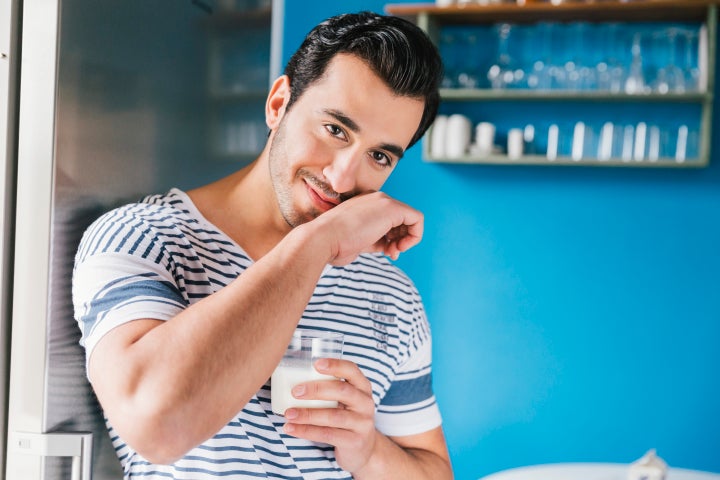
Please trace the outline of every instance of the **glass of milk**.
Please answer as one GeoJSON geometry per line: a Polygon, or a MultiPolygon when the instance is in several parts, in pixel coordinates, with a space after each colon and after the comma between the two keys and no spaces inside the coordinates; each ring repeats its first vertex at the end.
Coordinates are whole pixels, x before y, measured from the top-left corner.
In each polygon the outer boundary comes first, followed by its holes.
{"type": "Polygon", "coordinates": [[[271,399],[272,411],[279,415],[284,415],[286,409],[293,407],[306,408],[337,408],[337,401],[321,400],[303,400],[293,397],[291,390],[295,385],[309,381],[324,380],[338,380],[333,376],[321,374],[314,368],[314,362],[321,358],[341,358],[343,346],[343,334],[335,332],[317,331],[297,329],[280,363],[276,368],[271,377],[271,399]]]}

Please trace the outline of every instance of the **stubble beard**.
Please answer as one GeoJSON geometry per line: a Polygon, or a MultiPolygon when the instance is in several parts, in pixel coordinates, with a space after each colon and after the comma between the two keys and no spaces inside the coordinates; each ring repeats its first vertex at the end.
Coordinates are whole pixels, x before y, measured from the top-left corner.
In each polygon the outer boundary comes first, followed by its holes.
{"type": "Polygon", "coordinates": [[[273,188],[280,213],[286,223],[292,228],[312,220],[322,213],[314,209],[307,212],[301,212],[294,205],[292,192],[295,181],[310,178],[312,183],[317,182],[322,183],[306,170],[300,168],[292,179],[287,160],[288,156],[285,126],[285,118],[279,125],[271,144],[269,152],[269,171],[273,188]]]}
{"type": "Polygon", "coordinates": [[[314,207],[304,212],[296,208],[293,201],[293,186],[297,181],[310,184],[329,198],[336,198],[342,202],[360,193],[356,191],[340,194],[334,191],[330,185],[319,178],[306,168],[299,168],[292,178],[288,163],[288,156],[285,126],[285,118],[282,119],[272,140],[269,152],[269,173],[280,213],[286,223],[293,228],[316,218],[324,212],[314,207]]]}

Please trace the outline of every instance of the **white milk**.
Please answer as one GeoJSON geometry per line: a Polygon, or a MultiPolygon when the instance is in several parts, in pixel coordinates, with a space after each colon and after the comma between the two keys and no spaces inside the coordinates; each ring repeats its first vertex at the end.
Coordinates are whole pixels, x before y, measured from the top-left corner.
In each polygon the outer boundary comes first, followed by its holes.
{"type": "Polygon", "coordinates": [[[309,381],[322,380],[336,380],[336,377],[319,373],[310,362],[295,363],[289,364],[286,360],[274,370],[271,379],[271,397],[272,411],[279,415],[284,415],[286,409],[293,407],[308,408],[337,408],[337,401],[319,400],[301,400],[292,396],[291,390],[295,385],[309,381]]]}

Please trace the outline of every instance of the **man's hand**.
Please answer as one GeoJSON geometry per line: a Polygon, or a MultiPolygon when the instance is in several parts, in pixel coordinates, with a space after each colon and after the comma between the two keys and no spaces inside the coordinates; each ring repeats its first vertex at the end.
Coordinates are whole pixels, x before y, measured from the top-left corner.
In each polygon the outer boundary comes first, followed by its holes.
{"type": "Polygon", "coordinates": [[[387,437],[378,432],[374,425],[374,406],[370,382],[352,361],[336,359],[320,359],[315,364],[316,369],[322,373],[344,379],[335,381],[330,380],[308,382],[294,386],[293,395],[305,399],[338,400],[339,408],[323,409],[291,408],[285,412],[287,422],[284,428],[286,433],[315,442],[326,443],[334,446],[336,459],[339,465],[359,480],[370,479],[374,480],[387,479],[439,480],[452,478],[452,471],[442,429],[438,427],[427,432],[403,437],[387,437]]]}
{"type": "Polygon", "coordinates": [[[338,408],[321,409],[303,408],[291,408],[284,413],[288,422],[284,427],[287,434],[316,442],[325,443],[335,446],[335,453],[338,464],[346,471],[353,472],[363,467],[368,461],[373,453],[378,433],[374,425],[374,405],[370,382],[362,373],[356,364],[347,360],[333,359],[320,359],[315,364],[315,368],[321,373],[334,376],[346,380],[308,382],[295,386],[292,392],[295,397],[305,399],[337,400],[339,404],[338,408]]]}
{"type": "Polygon", "coordinates": [[[423,232],[424,221],[422,213],[403,203],[388,196],[380,191],[355,196],[321,215],[310,223],[320,228],[326,228],[331,250],[329,263],[339,266],[349,263],[362,253],[381,252],[393,259],[397,259],[400,253],[406,251],[420,242],[423,232]]]}

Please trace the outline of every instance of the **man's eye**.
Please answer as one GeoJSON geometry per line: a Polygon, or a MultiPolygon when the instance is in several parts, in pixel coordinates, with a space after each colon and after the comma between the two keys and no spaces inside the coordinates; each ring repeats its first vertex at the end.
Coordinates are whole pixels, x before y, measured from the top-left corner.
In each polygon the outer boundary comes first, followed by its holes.
{"type": "Polygon", "coordinates": [[[375,151],[371,153],[373,160],[378,164],[382,166],[390,166],[392,165],[392,161],[389,156],[382,152],[378,151],[375,151]]]}
{"type": "Polygon", "coordinates": [[[326,125],[325,126],[326,130],[332,135],[337,137],[342,136],[343,136],[343,130],[339,127],[336,125],[332,124],[328,124],[326,125]]]}

